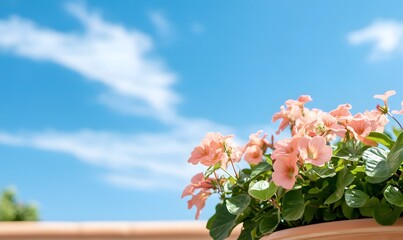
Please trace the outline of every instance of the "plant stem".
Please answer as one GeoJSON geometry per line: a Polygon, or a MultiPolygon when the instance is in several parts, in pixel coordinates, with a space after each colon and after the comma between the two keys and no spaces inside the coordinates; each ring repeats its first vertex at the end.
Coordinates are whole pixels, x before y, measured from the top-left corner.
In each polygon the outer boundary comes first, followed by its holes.
{"type": "Polygon", "coordinates": [[[272,198],[269,200],[276,208],[280,209],[280,207],[276,201],[272,198]]]}
{"type": "Polygon", "coordinates": [[[235,179],[236,181],[236,178],[230,174],[227,170],[222,167],[219,168],[221,169],[231,177],[235,179]]]}
{"type": "Polygon", "coordinates": [[[236,170],[233,162],[231,158],[230,160],[231,164],[236,177],[238,180],[239,177],[236,170]]]}
{"type": "Polygon", "coordinates": [[[217,184],[219,192],[222,193],[223,191],[221,187],[220,181],[216,172],[217,171],[214,171],[214,175],[217,181],[217,184]]]}
{"type": "Polygon", "coordinates": [[[402,130],[403,130],[403,127],[400,123],[393,115],[388,112],[387,114],[397,123],[402,130]]]}

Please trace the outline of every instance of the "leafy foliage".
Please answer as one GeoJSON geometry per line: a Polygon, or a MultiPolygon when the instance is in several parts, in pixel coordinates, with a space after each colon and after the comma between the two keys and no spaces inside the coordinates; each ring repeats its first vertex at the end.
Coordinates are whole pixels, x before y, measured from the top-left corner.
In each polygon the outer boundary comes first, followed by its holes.
{"type": "MultiPolygon", "coordinates": [[[[383,100],[385,105],[373,110],[353,115],[349,112],[350,104],[344,104],[329,113],[305,108],[304,104],[312,99],[304,94],[297,100],[286,100],[286,108],[282,107],[280,111],[273,116],[274,120],[282,119],[278,132],[290,127],[292,137],[275,142],[272,135],[271,143],[267,141],[266,136],[260,137],[261,131],[250,135],[250,141],[243,147],[237,147],[231,140],[233,136],[223,136],[219,133],[209,133],[199,146],[193,151],[189,161],[194,164],[200,163],[210,168],[204,173],[204,179],[196,180],[186,187],[184,193],[192,196],[190,203],[196,206],[204,203],[205,197],[215,192],[220,195],[221,201],[216,208],[216,213],[209,220],[207,226],[213,239],[226,239],[237,224],[243,224],[239,239],[258,239],[274,231],[317,223],[349,219],[372,218],[381,225],[392,225],[402,215],[403,206],[403,130],[392,128],[394,136],[382,132],[390,117],[397,121],[390,113],[386,99],[396,93],[388,90],[384,95],[373,96],[383,100]],[[239,170],[233,165],[241,160],[243,154],[250,167],[239,170]],[[198,195],[193,194],[195,189],[201,189],[198,195]],[[273,150],[270,154],[266,154],[267,149],[273,150]],[[339,141],[334,141],[336,136],[340,137],[339,141]],[[214,178],[208,177],[214,173],[214,178]],[[192,194],[187,191],[193,189],[192,194]]],[[[393,111],[403,115],[403,110],[393,111]]]]}
{"type": "Polygon", "coordinates": [[[14,190],[9,189],[2,192],[0,203],[0,221],[36,221],[39,219],[36,205],[31,204],[27,204],[19,203],[16,198],[14,190]]]}

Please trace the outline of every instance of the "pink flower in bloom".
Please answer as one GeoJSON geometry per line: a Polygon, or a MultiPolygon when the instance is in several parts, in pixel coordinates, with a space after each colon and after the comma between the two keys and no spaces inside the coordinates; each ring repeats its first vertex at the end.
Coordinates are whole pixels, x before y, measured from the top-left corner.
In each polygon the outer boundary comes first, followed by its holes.
{"type": "Polygon", "coordinates": [[[344,104],[340,105],[335,109],[329,112],[329,114],[335,118],[340,123],[345,124],[348,120],[352,118],[352,115],[349,110],[352,108],[350,104],[344,104]]]}
{"type": "Polygon", "coordinates": [[[248,163],[253,164],[257,164],[261,162],[263,157],[263,152],[261,148],[257,145],[252,145],[247,147],[246,146],[244,158],[248,163]]]}
{"type": "Polygon", "coordinates": [[[247,146],[256,145],[263,149],[265,149],[269,143],[265,138],[267,137],[267,134],[264,134],[261,138],[260,136],[263,132],[264,131],[260,130],[253,134],[251,134],[249,135],[249,139],[250,139],[247,145],[247,146]]]}
{"type": "Polygon", "coordinates": [[[374,98],[380,99],[384,101],[384,105],[387,106],[388,104],[387,105],[388,101],[387,103],[389,97],[394,95],[397,93],[393,90],[388,90],[390,91],[385,92],[385,94],[381,95],[374,95],[374,98]]]}
{"type": "Polygon", "coordinates": [[[194,206],[196,206],[196,214],[195,218],[196,220],[199,219],[201,211],[204,207],[207,199],[211,194],[211,192],[200,191],[197,195],[193,195],[191,199],[189,200],[188,201],[188,209],[190,209],[194,206]]]}
{"type": "Polygon", "coordinates": [[[286,159],[276,160],[273,165],[274,170],[272,175],[272,179],[274,183],[278,186],[280,186],[286,189],[292,189],[296,181],[296,177],[298,173],[297,160],[297,159],[290,158],[286,159]]]}
{"type": "Polygon", "coordinates": [[[271,155],[271,158],[277,161],[278,160],[287,159],[291,159],[296,161],[298,158],[299,149],[298,148],[298,141],[299,137],[295,137],[291,139],[285,139],[277,141],[274,145],[275,149],[271,155]]]}
{"type": "Polygon", "coordinates": [[[214,187],[212,183],[213,178],[209,178],[205,179],[203,173],[199,173],[192,177],[191,182],[188,186],[186,186],[182,194],[181,198],[182,198],[189,195],[193,195],[195,190],[200,189],[204,191],[206,191],[210,189],[213,189],[214,187]]]}
{"type": "Polygon", "coordinates": [[[393,110],[392,113],[395,114],[403,114],[403,102],[402,100],[401,105],[402,109],[400,110],[393,110]]]}
{"type": "Polygon", "coordinates": [[[244,158],[248,163],[253,164],[257,164],[261,162],[264,154],[267,148],[270,143],[264,138],[267,137],[267,133],[262,136],[260,136],[263,132],[264,131],[260,130],[255,133],[249,135],[249,141],[244,148],[244,158]]]}
{"type": "Polygon", "coordinates": [[[299,142],[300,152],[300,158],[305,162],[311,163],[312,164],[316,166],[322,166],[331,159],[332,155],[332,151],[331,146],[326,145],[326,139],[320,136],[316,136],[312,138],[308,137],[305,137],[301,138],[299,142]]]}
{"type": "Polygon", "coordinates": [[[347,129],[350,130],[356,140],[358,140],[365,144],[373,146],[377,144],[376,143],[372,141],[366,139],[366,138],[371,131],[372,131],[374,123],[370,120],[365,118],[360,115],[358,115],[352,119],[348,124],[347,129]]]}
{"type": "MultiPolygon", "coordinates": [[[[243,150],[232,141],[232,136],[228,137],[227,137],[225,141],[225,147],[229,155],[231,160],[234,162],[239,162],[241,159],[243,154],[243,150]]],[[[224,167],[227,165],[228,161],[223,161],[223,165],[224,167]]]]}
{"type": "Polygon", "coordinates": [[[208,133],[202,141],[201,145],[194,148],[188,161],[189,163],[196,164],[200,163],[206,166],[211,166],[221,161],[225,164],[228,160],[228,155],[225,151],[224,146],[224,141],[232,136],[225,137],[219,133],[208,133]]]}
{"type": "Polygon", "coordinates": [[[297,99],[299,100],[291,100],[291,99],[286,101],[286,105],[288,106],[292,106],[295,105],[301,108],[302,108],[305,103],[312,101],[312,98],[308,95],[302,95],[297,99]]]}
{"type": "Polygon", "coordinates": [[[280,108],[280,112],[274,114],[272,118],[272,122],[276,122],[277,120],[282,119],[282,121],[280,123],[278,130],[277,129],[276,134],[278,134],[282,131],[290,124],[290,120],[285,109],[284,110],[284,106],[281,106],[280,108]]]}
{"type": "Polygon", "coordinates": [[[293,126],[296,120],[302,116],[304,112],[304,104],[307,102],[312,101],[311,97],[307,95],[303,95],[297,100],[287,100],[286,103],[287,108],[285,110],[283,106],[281,106],[280,111],[280,112],[274,114],[272,118],[272,122],[276,122],[277,120],[282,119],[280,123],[279,129],[275,133],[278,134],[282,131],[289,125],[293,126]]]}
{"type": "Polygon", "coordinates": [[[324,126],[328,132],[328,134],[334,134],[342,138],[344,138],[347,131],[345,128],[345,126],[338,124],[337,119],[331,115],[329,114],[327,114],[322,117],[322,121],[324,126]]]}
{"type": "Polygon", "coordinates": [[[371,121],[372,126],[371,131],[382,132],[384,131],[384,128],[389,121],[387,117],[378,110],[374,110],[370,111],[366,111],[361,115],[357,114],[357,116],[360,116],[367,119],[371,121]]]}

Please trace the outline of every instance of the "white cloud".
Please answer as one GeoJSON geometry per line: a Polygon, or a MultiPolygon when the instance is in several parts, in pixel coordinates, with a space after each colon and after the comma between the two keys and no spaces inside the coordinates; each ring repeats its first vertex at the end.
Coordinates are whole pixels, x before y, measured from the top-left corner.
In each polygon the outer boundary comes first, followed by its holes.
{"type": "Polygon", "coordinates": [[[187,161],[190,153],[208,131],[221,131],[230,132],[228,128],[203,120],[181,120],[180,127],[161,133],[129,134],[123,134],[85,130],[74,132],[49,131],[33,133],[18,133],[0,132],[0,144],[22,147],[27,147],[47,151],[57,152],[70,155],[86,163],[104,168],[109,172],[103,179],[114,185],[131,188],[143,188],[160,184],[162,178],[164,182],[164,186],[181,188],[189,181],[190,177],[206,168],[190,165],[187,161]]]}
{"type": "Polygon", "coordinates": [[[171,36],[173,33],[173,28],[171,24],[168,20],[163,12],[155,10],[149,12],[148,16],[152,24],[153,24],[157,31],[161,36],[166,38],[171,36]]]}
{"type": "MultiPolygon", "coordinates": [[[[167,123],[168,131],[138,134],[106,132],[89,130],[84,130],[73,132],[56,131],[30,132],[14,132],[0,131],[0,144],[38,149],[44,151],[51,151],[69,155],[85,163],[104,168],[106,172],[102,179],[112,185],[127,188],[144,189],[155,186],[181,189],[195,173],[206,169],[201,166],[194,166],[187,163],[187,159],[194,146],[198,144],[204,135],[210,131],[219,131],[225,134],[235,133],[231,129],[204,119],[189,119],[176,114],[176,106],[180,97],[171,88],[176,80],[175,74],[168,70],[160,60],[150,57],[153,52],[153,42],[149,36],[136,30],[129,30],[120,25],[109,23],[102,19],[100,15],[88,12],[82,5],[72,4],[67,5],[67,10],[84,25],[84,31],[67,33],[57,31],[38,26],[32,21],[15,16],[5,20],[0,20],[0,49],[34,60],[50,61],[82,74],[85,78],[105,85],[108,90],[99,95],[99,100],[104,104],[126,113],[152,115],[167,123]]],[[[168,31],[169,22],[157,16],[154,24],[160,24],[160,30],[168,31]]],[[[244,143],[243,139],[237,138],[239,143],[244,143]]],[[[199,25],[195,31],[202,31],[199,25]]]]}
{"type": "MultiPolygon", "coordinates": [[[[134,102],[137,104],[126,104],[126,111],[157,116],[175,115],[175,106],[179,101],[180,97],[170,88],[177,78],[174,73],[168,70],[161,60],[155,57],[150,57],[153,52],[153,43],[151,38],[142,32],[133,29],[129,30],[122,26],[105,21],[100,15],[88,12],[83,5],[69,4],[66,8],[69,13],[80,21],[84,27],[84,32],[77,32],[65,33],[39,26],[29,20],[16,16],[0,21],[0,48],[10,52],[30,59],[54,62],[79,73],[88,79],[105,85],[109,90],[105,95],[114,95],[126,100],[130,99],[129,103],[134,102]]],[[[109,106],[121,108],[122,106],[109,101],[109,106]]]]}
{"type": "Polygon", "coordinates": [[[370,55],[370,60],[377,60],[389,57],[393,54],[398,52],[402,52],[403,48],[403,23],[391,20],[379,20],[366,27],[355,31],[348,34],[348,41],[353,45],[360,45],[366,43],[373,43],[372,53],[370,55]]]}

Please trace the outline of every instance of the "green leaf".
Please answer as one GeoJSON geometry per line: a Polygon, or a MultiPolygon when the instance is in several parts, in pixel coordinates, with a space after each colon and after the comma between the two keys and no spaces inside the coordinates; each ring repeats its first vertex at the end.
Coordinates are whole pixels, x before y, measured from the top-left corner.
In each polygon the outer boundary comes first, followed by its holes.
{"type": "Polygon", "coordinates": [[[335,202],[339,200],[343,197],[345,187],[346,187],[352,183],[354,179],[354,177],[352,173],[346,168],[342,169],[337,175],[336,188],[335,192],[334,192],[325,200],[324,204],[330,204],[335,202]]]}
{"type": "Polygon", "coordinates": [[[269,163],[265,162],[260,162],[257,166],[253,168],[251,173],[250,178],[252,179],[265,172],[266,172],[271,169],[271,167],[269,163]]]}
{"type": "Polygon", "coordinates": [[[323,219],[326,221],[332,221],[336,219],[337,217],[337,213],[332,212],[329,208],[324,208],[326,209],[322,209],[323,219]]]}
{"type": "MultiPolygon", "coordinates": [[[[403,134],[401,133],[398,137],[395,143],[386,158],[386,162],[382,156],[378,157],[380,158],[374,159],[364,159],[363,155],[363,159],[371,163],[368,168],[370,171],[366,172],[368,176],[368,181],[377,182],[382,182],[388,179],[391,175],[397,171],[403,161],[403,134]],[[374,179],[371,179],[371,177],[368,173],[372,174],[374,179]]],[[[381,149],[379,148],[370,148],[364,152],[364,153],[371,149],[381,149]]],[[[373,158],[375,154],[371,154],[373,158]]],[[[365,164],[368,165],[368,163],[365,164]]]]}
{"type": "Polygon", "coordinates": [[[395,173],[402,163],[403,161],[403,133],[401,133],[397,139],[396,142],[388,155],[387,159],[386,159],[389,171],[389,175],[385,180],[393,173],[395,173]]]}
{"type": "Polygon", "coordinates": [[[369,199],[369,195],[364,192],[360,190],[352,189],[347,189],[345,192],[345,199],[346,203],[349,207],[356,208],[363,207],[369,199]]]}
{"type": "Polygon", "coordinates": [[[399,207],[403,207],[403,194],[398,187],[390,185],[385,189],[384,194],[385,197],[388,202],[399,207]]]}
{"type": "Polygon", "coordinates": [[[392,148],[395,142],[391,139],[386,134],[378,132],[371,132],[366,138],[366,139],[374,141],[381,144],[390,149],[392,148]]]}
{"type": "Polygon", "coordinates": [[[342,204],[342,212],[345,217],[349,219],[355,218],[354,217],[354,208],[348,206],[345,201],[342,204]]]}
{"type": "Polygon", "coordinates": [[[251,199],[250,199],[249,195],[245,194],[241,194],[232,197],[226,201],[226,205],[227,209],[230,213],[234,215],[238,215],[244,211],[248,206],[250,202],[251,199]]]}
{"type": "Polygon", "coordinates": [[[213,172],[221,167],[221,162],[216,163],[215,165],[211,166],[205,171],[204,176],[205,178],[209,177],[212,173],[215,173],[213,172]]]}
{"type": "Polygon", "coordinates": [[[314,201],[310,201],[310,200],[305,204],[304,215],[304,220],[308,223],[310,223],[313,219],[314,215],[318,208],[317,205],[319,205],[319,203],[314,201]]]}
{"type": "Polygon", "coordinates": [[[382,148],[377,147],[373,147],[364,151],[362,158],[363,158],[365,166],[365,173],[367,177],[368,182],[373,183],[377,183],[382,182],[391,175],[388,169],[387,162],[388,151],[382,148]]]}
{"type": "Polygon", "coordinates": [[[265,180],[261,180],[257,182],[252,182],[249,188],[248,192],[251,196],[260,200],[265,201],[269,199],[273,196],[277,189],[277,187],[273,182],[269,182],[265,180]]]}
{"type": "Polygon", "coordinates": [[[275,208],[266,213],[265,214],[259,225],[259,229],[262,234],[265,235],[274,231],[280,222],[280,216],[279,209],[275,208]]]}
{"type": "Polygon", "coordinates": [[[321,178],[325,178],[332,177],[336,175],[335,169],[334,168],[330,168],[327,166],[320,167],[314,166],[313,166],[312,170],[314,170],[317,175],[321,178]]]}
{"type": "Polygon", "coordinates": [[[213,239],[218,240],[222,240],[228,237],[235,226],[235,222],[236,216],[232,214],[228,211],[226,206],[223,204],[218,204],[216,207],[216,215],[214,220],[211,225],[210,231],[210,235],[213,239]]]}
{"type": "Polygon", "coordinates": [[[252,221],[248,221],[243,224],[243,227],[240,234],[238,238],[238,240],[252,240],[256,239],[256,231],[257,225],[253,222],[252,224],[252,221]]]}
{"type": "Polygon", "coordinates": [[[376,221],[378,223],[381,225],[393,225],[398,218],[399,218],[401,210],[400,208],[393,208],[388,204],[380,204],[375,207],[374,212],[373,214],[376,221]]]}
{"type": "Polygon", "coordinates": [[[374,197],[371,197],[364,206],[359,208],[360,213],[362,216],[369,217],[373,217],[373,213],[375,208],[380,202],[378,198],[374,197]]]}
{"type": "Polygon", "coordinates": [[[392,128],[393,133],[397,138],[400,134],[400,132],[401,134],[403,130],[400,128],[398,128],[394,126],[392,128]]]}
{"type": "Polygon", "coordinates": [[[211,230],[212,223],[214,222],[216,215],[215,213],[214,215],[209,218],[206,224],[206,228],[209,230],[211,230]]]}
{"type": "Polygon", "coordinates": [[[297,191],[293,190],[295,191],[290,191],[286,193],[282,200],[283,213],[282,211],[282,213],[284,220],[289,221],[296,220],[300,219],[303,215],[305,207],[305,204],[303,195],[301,191],[297,191]]]}
{"type": "Polygon", "coordinates": [[[340,149],[335,153],[335,155],[336,157],[347,160],[352,161],[357,161],[359,159],[358,152],[357,150],[351,147],[345,147],[340,149]]]}

